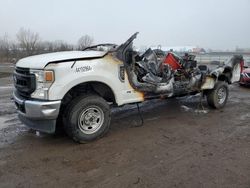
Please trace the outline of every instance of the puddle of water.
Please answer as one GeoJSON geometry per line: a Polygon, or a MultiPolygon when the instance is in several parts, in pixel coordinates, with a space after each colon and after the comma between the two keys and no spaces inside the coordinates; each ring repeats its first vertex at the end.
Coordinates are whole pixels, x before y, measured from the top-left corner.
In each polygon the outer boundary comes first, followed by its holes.
{"type": "Polygon", "coordinates": [[[17,136],[22,133],[27,131],[29,129],[23,125],[18,119],[16,115],[17,114],[14,114],[10,115],[0,116],[0,149],[14,142],[17,136]]]}
{"type": "Polygon", "coordinates": [[[9,120],[7,117],[0,116],[0,130],[1,130],[8,127],[8,123],[5,122],[9,120]]]}
{"type": "Polygon", "coordinates": [[[0,89],[13,89],[14,88],[13,85],[9,85],[5,86],[0,86],[0,89]]]}
{"type": "Polygon", "coordinates": [[[209,110],[203,109],[194,109],[184,105],[181,105],[181,109],[185,111],[186,112],[193,112],[199,114],[205,114],[209,112],[209,110]]]}
{"type": "Polygon", "coordinates": [[[203,109],[201,110],[197,109],[193,112],[201,114],[206,114],[210,111],[203,109]]]}
{"type": "Polygon", "coordinates": [[[194,110],[193,109],[188,107],[184,105],[181,105],[181,109],[185,111],[186,112],[194,110]]]}

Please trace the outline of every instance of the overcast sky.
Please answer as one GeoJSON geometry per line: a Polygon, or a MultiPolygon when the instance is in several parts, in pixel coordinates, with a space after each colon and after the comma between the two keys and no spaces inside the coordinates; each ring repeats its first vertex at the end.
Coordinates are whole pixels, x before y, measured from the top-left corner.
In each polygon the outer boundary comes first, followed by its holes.
{"type": "Polygon", "coordinates": [[[237,46],[242,47],[250,47],[250,0],[39,0],[0,0],[0,37],[7,33],[13,40],[17,32],[21,27],[26,28],[39,33],[42,40],[56,40],[60,39],[75,44],[80,36],[87,34],[93,37],[96,43],[111,42],[119,44],[125,40],[132,34],[138,30],[140,33],[136,42],[136,46],[149,45],[179,46],[188,45],[197,45],[201,47],[219,49],[233,49],[237,46]]]}

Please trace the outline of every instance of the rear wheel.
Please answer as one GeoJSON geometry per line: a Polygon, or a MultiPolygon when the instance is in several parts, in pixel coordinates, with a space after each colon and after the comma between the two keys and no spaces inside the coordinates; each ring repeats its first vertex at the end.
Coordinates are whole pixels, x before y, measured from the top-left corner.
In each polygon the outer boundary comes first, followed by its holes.
{"type": "Polygon", "coordinates": [[[219,109],[224,107],[227,101],[229,93],[228,90],[228,85],[227,83],[222,81],[218,81],[215,85],[214,89],[208,91],[207,96],[207,101],[208,105],[212,107],[213,108],[219,109]]]}
{"type": "Polygon", "coordinates": [[[64,121],[64,127],[67,134],[76,141],[81,143],[85,143],[94,140],[103,136],[108,131],[110,124],[111,117],[110,114],[110,108],[106,101],[101,97],[97,95],[91,94],[93,95],[88,95],[79,97],[73,100],[65,110],[64,121]]]}

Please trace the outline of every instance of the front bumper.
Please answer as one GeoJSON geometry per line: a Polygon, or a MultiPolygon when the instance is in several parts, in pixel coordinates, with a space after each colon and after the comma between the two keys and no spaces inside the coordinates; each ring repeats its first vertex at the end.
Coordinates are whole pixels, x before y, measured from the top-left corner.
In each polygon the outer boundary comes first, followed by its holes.
{"type": "Polygon", "coordinates": [[[56,128],[56,120],[59,114],[59,113],[61,102],[60,100],[56,101],[47,101],[31,100],[27,100],[18,95],[15,91],[13,94],[13,98],[15,102],[16,105],[19,118],[24,124],[33,129],[36,130],[43,132],[50,133],[54,133],[56,128]]]}

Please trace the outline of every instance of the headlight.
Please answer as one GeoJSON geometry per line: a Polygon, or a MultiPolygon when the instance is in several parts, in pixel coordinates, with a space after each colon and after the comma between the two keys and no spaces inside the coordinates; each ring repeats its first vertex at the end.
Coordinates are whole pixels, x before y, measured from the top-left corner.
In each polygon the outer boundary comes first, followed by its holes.
{"type": "Polygon", "coordinates": [[[32,98],[44,99],[48,99],[48,91],[51,85],[53,84],[54,80],[54,71],[50,70],[30,70],[30,73],[35,75],[36,77],[36,89],[31,95],[32,98]]]}

